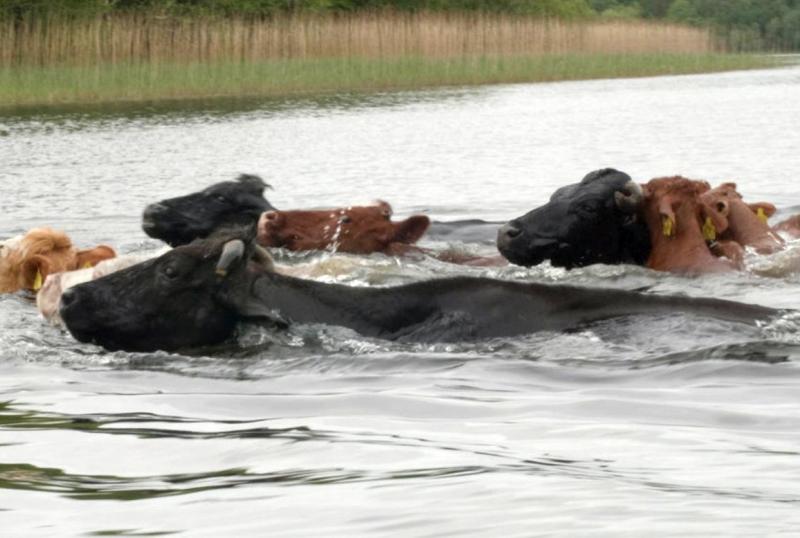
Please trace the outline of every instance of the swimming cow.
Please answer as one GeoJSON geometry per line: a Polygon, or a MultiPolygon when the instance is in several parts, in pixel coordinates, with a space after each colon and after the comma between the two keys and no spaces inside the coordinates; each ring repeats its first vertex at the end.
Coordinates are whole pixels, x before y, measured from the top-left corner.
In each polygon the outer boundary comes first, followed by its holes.
{"type": "Polygon", "coordinates": [[[644,264],[649,255],[650,245],[647,227],[638,214],[643,196],[641,187],[623,172],[610,168],[590,172],[580,182],[560,188],[551,197],[548,203],[508,222],[497,233],[497,246],[501,254],[512,263],[524,266],[534,266],[548,259],[553,266],[572,268],[598,263],[614,264],[625,263],[644,264]]]}
{"type": "Polygon", "coordinates": [[[291,250],[319,250],[334,249],[339,252],[358,254],[367,254],[375,252],[383,252],[389,254],[402,254],[405,248],[419,240],[428,228],[430,221],[428,217],[423,215],[416,215],[397,222],[392,221],[392,207],[386,201],[377,201],[374,205],[318,210],[267,211],[260,217],[258,224],[258,241],[261,245],[269,247],[281,247],[291,250]]]}
{"type": "Polygon", "coordinates": [[[251,232],[232,232],[178,247],[158,258],[72,288],[63,294],[60,313],[71,334],[81,342],[94,342],[107,348],[137,351],[170,350],[220,343],[232,335],[238,321],[250,319],[286,326],[292,323],[318,323],[347,327],[366,336],[405,341],[454,341],[518,335],[538,331],[559,331],[578,327],[596,320],[639,314],[685,313],[747,323],[777,315],[777,310],[722,300],[650,295],[627,291],[505,281],[470,277],[445,278],[385,288],[363,288],[317,282],[278,274],[253,261],[256,249],[251,232]]]}
{"type": "Polygon", "coordinates": [[[75,247],[69,237],[62,231],[43,227],[29,230],[26,234],[12,238],[0,244],[0,293],[8,293],[24,289],[36,291],[41,287],[48,275],[87,267],[92,267],[101,262],[116,257],[116,251],[107,245],[99,245],[93,248],[80,250],[75,247]]]}

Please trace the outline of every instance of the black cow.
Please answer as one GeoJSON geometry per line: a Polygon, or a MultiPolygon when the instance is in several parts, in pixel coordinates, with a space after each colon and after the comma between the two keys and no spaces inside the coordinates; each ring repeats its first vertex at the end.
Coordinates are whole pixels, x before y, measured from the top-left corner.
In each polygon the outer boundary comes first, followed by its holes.
{"type": "Polygon", "coordinates": [[[176,248],[162,257],[69,289],[62,297],[60,314],[72,335],[82,342],[95,342],[109,349],[140,350],[169,350],[217,343],[229,338],[239,320],[256,319],[285,326],[291,323],[317,323],[344,326],[370,337],[409,341],[453,341],[515,335],[543,330],[558,331],[578,327],[591,321],[628,315],[679,312],[749,323],[778,314],[774,309],[721,300],[647,295],[635,292],[515,282],[469,277],[445,278],[386,288],[361,288],[297,279],[266,270],[262,262],[254,262],[257,252],[250,237],[233,234],[214,237],[176,248]]]}
{"type": "Polygon", "coordinates": [[[626,174],[617,170],[609,168],[590,172],[581,182],[560,188],[551,197],[549,202],[504,225],[497,233],[497,247],[505,258],[516,265],[533,266],[549,259],[554,266],[572,268],[598,263],[614,264],[623,263],[645,264],[650,251],[649,233],[643,219],[638,215],[643,196],[641,187],[626,174]]]}
{"type": "Polygon", "coordinates": [[[263,197],[264,189],[269,186],[258,176],[242,174],[234,181],[227,181],[214,184],[201,191],[151,204],[144,209],[142,228],[148,236],[162,240],[174,247],[188,243],[198,238],[207,237],[216,230],[235,225],[247,225],[256,223],[263,212],[276,209],[263,197]]]}

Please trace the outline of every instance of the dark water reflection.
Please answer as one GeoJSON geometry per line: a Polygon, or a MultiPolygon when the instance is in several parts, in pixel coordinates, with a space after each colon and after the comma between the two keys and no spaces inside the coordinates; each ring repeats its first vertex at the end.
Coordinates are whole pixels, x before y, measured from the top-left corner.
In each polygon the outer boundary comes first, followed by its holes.
{"type": "MultiPolygon", "coordinates": [[[[111,352],[79,343],[39,319],[28,296],[0,296],[0,522],[4,536],[358,536],[642,536],[737,536],[792,535],[800,525],[798,502],[800,427],[800,318],[791,313],[755,329],[678,315],[645,319],[633,317],[593,325],[582,331],[458,344],[394,344],[331,327],[305,326],[282,332],[244,325],[233,342],[184,354],[111,352]]],[[[737,180],[746,196],[776,202],[782,216],[799,212],[800,130],[800,68],[758,72],[284,100],[239,100],[32,110],[3,110],[0,120],[0,237],[46,223],[67,229],[78,243],[108,242],[129,253],[158,247],[139,230],[140,211],[147,202],[193,190],[240,172],[262,173],[276,188],[268,196],[278,207],[323,206],[385,198],[402,214],[423,210],[437,219],[472,218],[499,220],[519,215],[595,167],[614,165],[641,179],[678,172],[715,181],[737,180]]],[[[640,268],[599,266],[568,272],[549,267],[482,269],[381,257],[283,256],[285,263],[317,263],[319,280],[379,286],[455,273],[719,297],[790,309],[800,309],[800,251],[795,244],[787,253],[749,261],[759,272],[689,279],[655,274],[640,268]]],[[[491,245],[454,245],[471,251],[491,253],[491,245]]]]}

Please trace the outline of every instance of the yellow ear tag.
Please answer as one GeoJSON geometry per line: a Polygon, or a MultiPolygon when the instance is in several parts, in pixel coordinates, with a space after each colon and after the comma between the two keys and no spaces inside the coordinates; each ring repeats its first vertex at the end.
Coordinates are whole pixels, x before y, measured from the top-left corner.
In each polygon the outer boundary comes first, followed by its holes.
{"type": "Polygon", "coordinates": [[[662,231],[664,236],[669,237],[673,235],[674,229],[674,220],[670,217],[665,216],[662,220],[662,231]]]}
{"type": "Polygon", "coordinates": [[[43,278],[41,273],[38,269],[33,283],[33,290],[36,291],[40,290],[43,284],[43,278]]]}
{"type": "Polygon", "coordinates": [[[87,262],[83,263],[85,264],[80,268],[82,269],[86,269],[91,268],[94,266],[91,264],[92,263],[87,261],[87,262]]]}
{"type": "Polygon", "coordinates": [[[703,236],[706,241],[716,241],[717,232],[716,228],[711,218],[707,217],[704,224],[702,228],[703,236]]]}
{"type": "Polygon", "coordinates": [[[768,220],[768,218],[763,208],[759,207],[757,210],[757,217],[765,224],[767,224],[768,220]]]}

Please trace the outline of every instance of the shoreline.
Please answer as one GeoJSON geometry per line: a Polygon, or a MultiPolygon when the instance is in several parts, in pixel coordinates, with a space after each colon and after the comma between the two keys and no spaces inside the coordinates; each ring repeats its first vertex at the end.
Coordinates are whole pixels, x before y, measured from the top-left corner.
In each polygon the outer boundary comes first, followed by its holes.
{"type": "Polygon", "coordinates": [[[180,63],[150,62],[79,67],[52,66],[36,67],[15,67],[0,69],[0,113],[35,107],[49,107],[202,101],[271,98],[298,98],[343,94],[425,90],[489,85],[697,74],[776,67],[784,63],[771,56],[721,53],[658,53],[526,55],[441,58],[408,57],[390,58],[297,58],[281,60],[238,62],[229,61],[180,63]]]}

